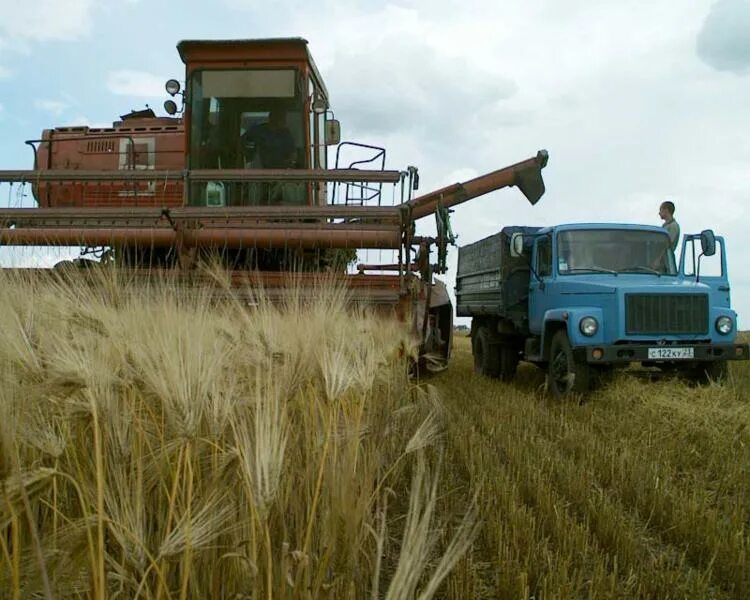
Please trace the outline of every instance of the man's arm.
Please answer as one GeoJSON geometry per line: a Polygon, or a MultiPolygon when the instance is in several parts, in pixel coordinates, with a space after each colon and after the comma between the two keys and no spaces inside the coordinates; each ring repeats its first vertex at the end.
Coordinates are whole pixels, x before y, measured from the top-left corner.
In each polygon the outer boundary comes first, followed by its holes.
{"type": "Polygon", "coordinates": [[[297,166],[296,163],[297,162],[296,149],[293,137],[291,133],[288,129],[285,129],[283,139],[282,145],[284,152],[285,159],[288,164],[288,166],[293,168],[297,166]]]}
{"type": "Polygon", "coordinates": [[[665,224],[664,227],[667,230],[672,248],[675,249],[677,245],[679,236],[679,226],[675,220],[665,224]]]}
{"type": "Polygon", "coordinates": [[[240,136],[243,158],[245,162],[252,162],[257,154],[258,150],[258,146],[261,136],[261,131],[258,125],[249,128],[240,136]]]}

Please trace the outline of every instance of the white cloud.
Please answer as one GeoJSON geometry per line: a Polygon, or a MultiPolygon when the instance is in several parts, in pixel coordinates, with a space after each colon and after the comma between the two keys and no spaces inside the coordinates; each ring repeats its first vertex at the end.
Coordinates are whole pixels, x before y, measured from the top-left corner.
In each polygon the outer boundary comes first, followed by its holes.
{"type": "Polygon", "coordinates": [[[707,64],[719,70],[734,72],[738,74],[750,73],[750,3],[746,0],[717,0],[711,9],[703,24],[696,46],[698,54],[707,64]]]}
{"type": "Polygon", "coordinates": [[[441,143],[452,142],[472,136],[476,129],[489,119],[494,121],[498,112],[502,115],[503,103],[517,92],[516,82],[498,73],[479,68],[466,58],[450,56],[441,51],[440,47],[415,37],[407,38],[394,34],[365,49],[343,51],[336,54],[329,79],[334,92],[338,108],[348,115],[350,126],[356,130],[380,133],[409,131],[441,143]],[[367,76],[360,85],[351,85],[351,73],[363,73],[367,76]]]}
{"type": "Polygon", "coordinates": [[[165,95],[164,86],[165,79],[147,72],[131,70],[120,70],[109,73],[107,83],[107,87],[110,92],[116,95],[122,95],[145,98],[162,97],[165,95]]]}
{"type": "Polygon", "coordinates": [[[64,119],[58,126],[65,127],[78,127],[101,128],[107,128],[112,127],[112,123],[98,122],[94,122],[84,116],[79,115],[79,116],[64,119]]]}
{"type": "Polygon", "coordinates": [[[92,10],[95,5],[94,0],[36,0],[21,2],[10,0],[0,0],[0,14],[4,15],[0,23],[0,36],[7,37],[16,40],[40,41],[57,40],[74,40],[87,33],[91,30],[92,20],[92,10]]]}
{"type": "Polygon", "coordinates": [[[39,109],[51,113],[52,115],[59,116],[69,107],[69,103],[60,100],[42,99],[34,100],[34,106],[39,109]]]}
{"type": "Polygon", "coordinates": [[[12,73],[8,68],[3,66],[4,65],[0,65],[0,80],[7,79],[11,77],[12,73]]]}

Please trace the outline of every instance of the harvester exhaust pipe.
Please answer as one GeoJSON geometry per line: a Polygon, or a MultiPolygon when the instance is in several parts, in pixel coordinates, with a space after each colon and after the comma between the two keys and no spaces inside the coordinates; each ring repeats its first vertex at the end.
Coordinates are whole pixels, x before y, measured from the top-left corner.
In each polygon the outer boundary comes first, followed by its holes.
{"type": "Polygon", "coordinates": [[[439,207],[448,208],[477,197],[506,187],[517,186],[532,205],[536,204],[545,192],[545,187],[541,171],[548,163],[548,151],[539,149],[537,156],[504,168],[461,183],[457,183],[421,196],[403,204],[411,209],[411,217],[415,220],[435,213],[439,207]]]}

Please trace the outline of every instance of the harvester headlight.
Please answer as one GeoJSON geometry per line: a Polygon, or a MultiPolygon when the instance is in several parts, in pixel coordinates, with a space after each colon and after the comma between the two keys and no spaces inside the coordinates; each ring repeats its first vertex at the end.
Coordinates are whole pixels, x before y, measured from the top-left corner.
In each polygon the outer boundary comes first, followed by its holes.
{"type": "Polygon", "coordinates": [[[594,336],[598,331],[599,325],[597,320],[594,317],[589,316],[582,318],[579,324],[579,328],[582,334],[588,337],[594,336]]]}
{"type": "Polygon", "coordinates": [[[165,85],[165,89],[169,95],[174,96],[180,91],[181,87],[179,82],[175,79],[169,79],[165,85]]]}
{"type": "Polygon", "coordinates": [[[726,335],[732,332],[734,326],[732,318],[728,316],[721,316],[717,318],[715,323],[715,327],[718,332],[723,335],[726,335]]]}
{"type": "Polygon", "coordinates": [[[165,110],[169,115],[173,115],[177,113],[178,109],[178,108],[175,102],[171,100],[166,100],[163,105],[165,110]]]}

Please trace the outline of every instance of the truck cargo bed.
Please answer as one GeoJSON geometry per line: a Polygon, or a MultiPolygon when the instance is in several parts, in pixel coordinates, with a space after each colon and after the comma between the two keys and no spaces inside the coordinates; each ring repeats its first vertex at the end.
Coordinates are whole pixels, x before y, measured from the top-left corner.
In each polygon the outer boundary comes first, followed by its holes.
{"type": "Polygon", "coordinates": [[[530,271],[528,256],[512,257],[510,250],[510,239],[514,233],[521,233],[525,236],[533,236],[540,228],[515,226],[504,228],[498,233],[466,246],[459,248],[456,288],[457,316],[499,316],[509,318],[520,323],[526,315],[530,271]]]}

